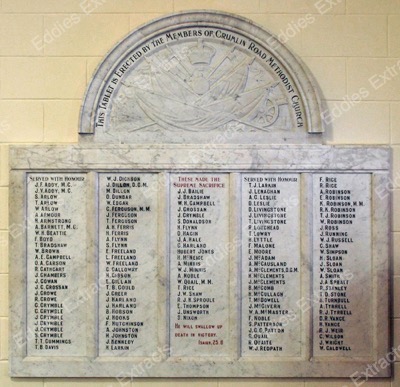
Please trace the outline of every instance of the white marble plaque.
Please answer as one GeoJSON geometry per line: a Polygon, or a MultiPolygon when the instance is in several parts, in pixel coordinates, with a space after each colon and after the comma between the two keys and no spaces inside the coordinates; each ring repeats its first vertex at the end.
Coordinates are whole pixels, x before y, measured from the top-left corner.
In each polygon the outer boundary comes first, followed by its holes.
{"type": "Polygon", "coordinates": [[[99,177],[99,272],[98,276],[99,292],[99,336],[98,343],[100,356],[148,356],[155,352],[157,344],[157,280],[158,202],[157,198],[158,186],[158,174],[144,173],[101,173],[99,177]]]}
{"type": "MultiPolygon", "coordinates": [[[[12,376],[65,377],[117,377],[121,383],[130,383],[139,377],[340,377],[363,372],[388,353],[388,300],[390,195],[385,191],[389,181],[390,151],[381,147],[274,146],[231,147],[214,150],[196,145],[164,148],[132,144],[116,146],[44,146],[11,148],[10,282],[13,286],[10,296],[10,372],[12,376]],[[36,283],[36,275],[52,282],[36,283]],[[49,160],[59,160],[50,171],[49,160]],[[41,347],[43,341],[58,348],[41,347]]],[[[382,368],[375,376],[390,376],[390,368],[382,368]]]]}
{"type": "Polygon", "coordinates": [[[372,265],[371,214],[371,174],[335,174],[314,174],[313,179],[314,231],[313,235],[314,243],[314,306],[313,310],[314,322],[314,356],[346,356],[350,357],[371,355],[373,348],[372,319],[372,284],[371,269],[372,265]]]}
{"type": "Polygon", "coordinates": [[[29,173],[27,177],[27,274],[27,337],[27,352],[29,356],[69,356],[86,355],[86,309],[85,300],[80,297],[84,294],[86,283],[86,174],[46,173],[29,173]]]}
{"type": "Polygon", "coordinates": [[[301,352],[301,312],[297,305],[301,293],[300,280],[300,174],[279,174],[265,173],[263,174],[243,174],[241,182],[242,186],[242,271],[242,309],[241,356],[299,356],[301,352]]]}
{"type": "Polygon", "coordinates": [[[170,175],[170,336],[171,356],[227,356],[229,347],[229,265],[229,175],[221,173],[183,173],[170,175]]]}
{"type": "MultiPolygon", "coordinates": [[[[21,377],[116,377],[121,385],[131,385],[136,378],[183,377],[344,377],[367,370],[389,353],[390,184],[391,160],[390,148],[379,146],[325,146],[323,114],[317,85],[301,61],[272,35],[244,18],[212,11],[200,10],[169,15],[140,27],[111,49],[94,74],[82,103],[79,144],[10,147],[10,312],[10,375],[21,377]]],[[[390,367],[381,367],[372,377],[390,377],[390,367]]]]}

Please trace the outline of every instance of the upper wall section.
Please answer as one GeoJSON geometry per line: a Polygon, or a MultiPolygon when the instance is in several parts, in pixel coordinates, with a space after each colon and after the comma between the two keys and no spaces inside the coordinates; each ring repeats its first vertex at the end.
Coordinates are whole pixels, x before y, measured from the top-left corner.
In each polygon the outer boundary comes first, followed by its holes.
{"type": "Polygon", "coordinates": [[[197,11],[170,15],[151,22],[134,31],[112,49],[98,68],[88,88],[81,111],[80,134],[92,134],[80,137],[94,142],[121,143],[218,143],[255,144],[321,142],[321,136],[316,134],[323,132],[317,88],[312,77],[299,59],[268,32],[246,19],[221,12],[197,11]]]}

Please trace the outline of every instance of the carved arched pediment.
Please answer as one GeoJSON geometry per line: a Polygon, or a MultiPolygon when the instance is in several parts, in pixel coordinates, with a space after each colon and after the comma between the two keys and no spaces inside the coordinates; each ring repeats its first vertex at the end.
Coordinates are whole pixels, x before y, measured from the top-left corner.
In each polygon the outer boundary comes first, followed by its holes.
{"type": "Polygon", "coordinates": [[[156,20],[134,31],[110,52],[99,67],[88,89],[82,110],[80,134],[94,134],[95,142],[155,143],[262,143],[303,142],[311,138],[310,134],[323,132],[319,100],[311,76],[298,59],[271,34],[243,18],[218,12],[207,12],[202,11],[176,14],[156,20]]]}

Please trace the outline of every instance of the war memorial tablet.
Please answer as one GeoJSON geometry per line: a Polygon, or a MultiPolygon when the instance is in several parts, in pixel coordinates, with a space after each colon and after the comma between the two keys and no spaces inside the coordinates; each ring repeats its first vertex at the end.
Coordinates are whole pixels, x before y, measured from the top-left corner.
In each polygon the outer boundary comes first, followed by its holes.
{"type": "MultiPolygon", "coordinates": [[[[127,381],[136,377],[347,377],[366,368],[389,352],[389,204],[390,148],[374,146],[323,146],[325,138],[318,87],[299,59],[270,34],[245,19],[224,13],[202,11],[177,14],[160,18],[131,33],[106,56],[89,85],[81,110],[79,145],[15,146],[11,148],[10,269],[10,375],[17,377],[115,377],[127,381]]],[[[390,377],[389,366],[373,376],[390,377]]]]}

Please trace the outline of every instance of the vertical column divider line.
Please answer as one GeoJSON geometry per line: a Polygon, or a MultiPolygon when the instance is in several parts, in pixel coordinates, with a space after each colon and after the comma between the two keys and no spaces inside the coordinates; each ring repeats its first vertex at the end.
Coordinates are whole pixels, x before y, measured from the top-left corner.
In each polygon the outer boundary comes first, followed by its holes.
{"type": "Polygon", "coordinates": [[[167,350],[165,352],[166,358],[171,357],[171,331],[170,322],[171,318],[170,313],[171,308],[170,307],[170,275],[171,277],[170,268],[170,251],[171,241],[170,234],[171,230],[170,225],[170,171],[165,171],[160,174],[159,184],[161,185],[161,189],[159,189],[159,205],[160,203],[159,212],[160,214],[165,213],[165,217],[159,214],[159,223],[162,226],[158,228],[160,234],[159,237],[160,246],[164,254],[160,254],[162,261],[160,266],[164,268],[163,273],[163,280],[161,284],[161,288],[164,292],[163,300],[165,300],[165,305],[163,309],[164,323],[160,325],[165,327],[166,332],[162,333],[163,339],[166,343],[167,350]],[[163,237],[162,230],[166,231],[163,237]],[[161,211],[164,206],[165,211],[161,211]]]}
{"type": "Polygon", "coordinates": [[[230,240],[229,242],[233,248],[229,248],[230,268],[230,300],[232,311],[230,314],[233,321],[232,322],[230,330],[234,339],[231,344],[231,352],[235,360],[239,360],[241,356],[241,341],[242,323],[241,319],[242,313],[241,305],[242,293],[242,289],[241,272],[242,274],[241,259],[242,234],[241,230],[242,224],[241,214],[242,210],[241,203],[241,181],[240,179],[241,173],[230,173],[230,201],[229,205],[230,215],[230,240]]]}
{"type": "MultiPolygon", "coordinates": [[[[313,255],[313,241],[314,223],[313,200],[313,177],[312,173],[301,173],[300,200],[300,221],[301,227],[300,232],[301,248],[300,265],[302,269],[300,277],[301,285],[301,296],[307,300],[308,310],[304,312],[301,309],[302,328],[301,330],[303,338],[301,345],[302,347],[302,358],[308,361],[312,359],[313,353],[313,311],[314,307],[313,302],[314,297],[313,290],[313,278],[314,274],[313,255]]],[[[303,302],[299,305],[304,306],[303,302]]]]}
{"type": "Polygon", "coordinates": [[[87,256],[87,286],[90,288],[93,284],[96,292],[88,298],[90,305],[88,305],[88,315],[87,336],[89,340],[87,344],[87,352],[90,357],[95,358],[99,356],[99,350],[98,346],[99,340],[99,289],[99,251],[98,247],[99,229],[99,212],[98,177],[98,172],[88,172],[88,186],[86,198],[88,204],[87,207],[87,220],[92,219],[93,221],[92,225],[88,227],[88,236],[86,252],[87,256]]]}

